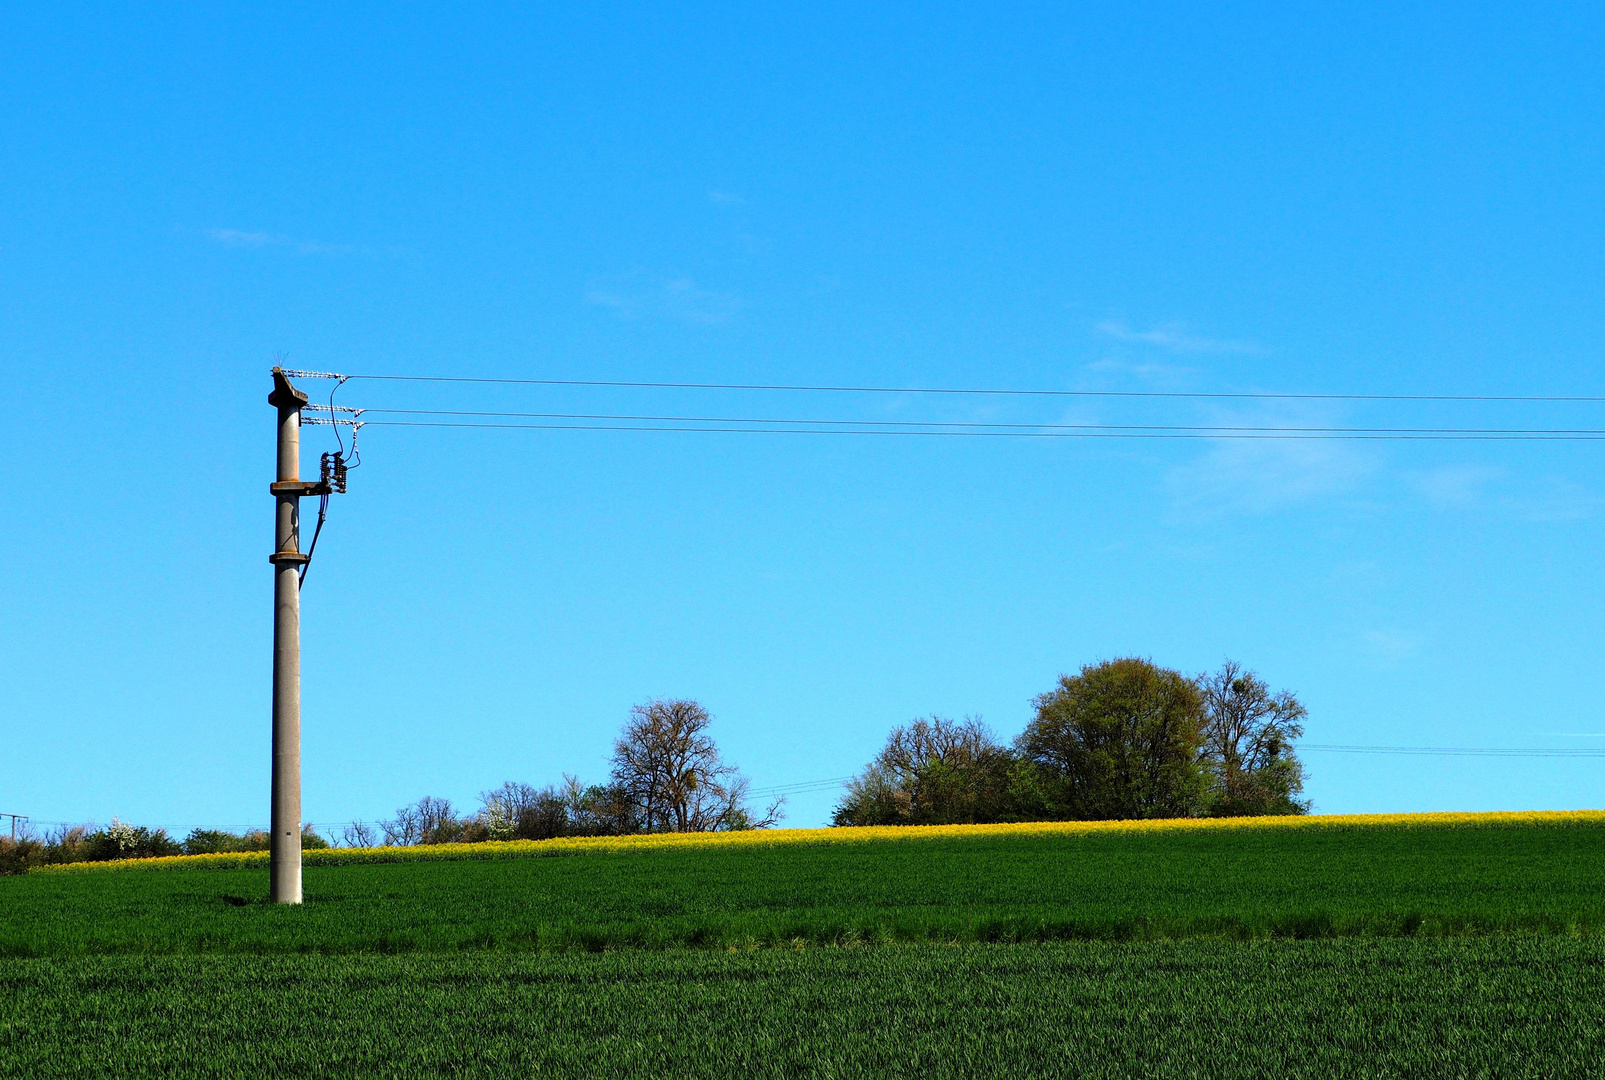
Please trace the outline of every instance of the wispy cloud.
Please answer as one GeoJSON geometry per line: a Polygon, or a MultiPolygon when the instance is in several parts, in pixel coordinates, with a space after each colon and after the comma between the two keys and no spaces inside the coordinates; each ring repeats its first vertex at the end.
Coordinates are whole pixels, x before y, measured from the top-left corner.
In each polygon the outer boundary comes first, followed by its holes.
{"type": "Polygon", "coordinates": [[[1377,628],[1363,631],[1360,636],[1360,644],[1363,651],[1376,661],[1389,666],[1398,664],[1415,656],[1420,649],[1421,641],[1419,636],[1396,628],[1377,628]]]}
{"type": "MultiPolygon", "coordinates": [[[[1193,460],[1172,469],[1166,479],[1174,501],[1192,512],[1250,511],[1269,512],[1353,494],[1378,470],[1380,463],[1375,450],[1353,442],[1297,438],[1215,438],[1204,441],[1204,449],[1193,460]]],[[[1316,410],[1212,411],[1198,421],[1213,425],[1251,427],[1323,426],[1333,424],[1333,418],[1316,410]]]]}
{"type": "Polygon", "coordinates": [[[1178,353],[1228,353],[1258,355],[1266,350],[1252,342],[1206,338],[1189,332],[1179,324],[1166,324],[1146,330],[1133,329],[1121,320],[1106,320],[1097,324],[1094,329],[1102,335],[1124,342],[1145,344],[1178,353]]]}
{"type": "Polygon", "coordinates": [[[662,317],[699,325],[718,325],[729,321],[741,307],[740,300],[732,294],[704,288],[688,277],[653,278],[639,273],[597,280],[584,295],[587,303],[613,311],[620,318],[662,317]]]}
{"type": "Polygon", "coordinates": [[[1141,362],[1132,362],[1113,357],[1105,357],[1084,366],[1083,370],[1091,373],[1102,374],[1130,375],[1153,383],[1174,384],[1198,373],[1198,368],[1157,361],[1141,362]]]}
{"type": "Polygon", "coordinates": [[[719,190],[708,190],[707,197],[710,202],[721,205],[745,205],[746,201],[742,196],[719,190]]]}
{"type": "Polygon", "coordinates": [[[334,244],[310,240],[300,240],[280,234],[227,228],[212,228],[205,230],[205,235],[213,241],[227,247],[250,249],[260,249],[269,247],[284,248],[301,254],[329,256],[360,253],[366,250],[354,245],[344,244],[334,244]]]}
{"type": "Polygon", "coordinates": [[[1505,517],[1547,522],[1583,520],[1596,516],[1605,508],[1605,498],[1566,477],[1519,475],[1508,468],[1473,465],[1456,465],[1406,472],[1403,476],[1404,487],[1422,498],[1434,510],[1490,513],[1505,517]]]}
{"type": "Polygon", "coordinates": [[[262,232],[255,232],[226,228],[214,228],[206,230],[206,235],[213,240],[225,246],[232,247],[257,248],[287,242],[287,238],[262,232]]]}
{"type": "Polygon", "coordinates": [[[1506,475],[1507,470],[1483,466],[1455,465],[1405,473],[1405,484],[1419,493],[1429,505],[1437,509],[1469,509],[1485,505],[1488,497],[1487,487],[1506,475]]]}

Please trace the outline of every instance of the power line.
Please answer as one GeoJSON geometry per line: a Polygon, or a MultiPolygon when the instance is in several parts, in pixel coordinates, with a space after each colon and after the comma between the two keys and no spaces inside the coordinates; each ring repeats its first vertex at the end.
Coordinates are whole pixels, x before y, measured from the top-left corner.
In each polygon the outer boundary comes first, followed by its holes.
{"type": "MultiPolygon", "coordinates": [[[[1421,433],[1363,433],[1366,429],[1280,429],[1203,428],[1187,431],[1156,427],[1137,430],[1034,430],[1045,425],[1020,425],[1033,430],[968,430],[891,428],[873,421],[863,421],[860,427],[715,426],[700,424],[503,423],[432,421],[371,420],[363,425],[456,429],[627,432],[678,432],[697,433],[978,438],[1323,440],[1354,441],[1534,441],[1581,442],[1605,440],[1605,433],[1523,433],[1516,430],[1484,429],[1479,433],[1451,434],[1430,433],[1432,429],[1420,429],[1421,433]]],[[[795,424],[853,423],[840,421],[786,421],[795,424]]],[[[754,423],[732,420],[724,424],[754,423]]]]}
{"type": "Polygon", "coordinates": [[[1344,753],[1503,757],[1595,758],[1605,757],[1605,749],[1537,748],[1410,747],[1325,744],[1304,744],[1294,749],[1321,752],[1335,752],[1344,753]]]}
{"type": "Polygon", "coordinates": [[[351,411],[364,415],[393,415],[604,421],[700,424],[804,425],[859,428],[981,430],[1005,432],[1045,430],[1162,432],[1249,433],[1491,435],[1605,437],[1605,429],[1566,429],[1387,427],[1264,425],[1188,425],[938,421],[857,420],[841,419],[572,413],[370,408],[351,411]]]}
{"type": "Polygon", "coordinates": [[[1150,398],[1171,399],[1468,402],[1605,403],[1605,395],[1492,395],[1239,392],[1113,391],[937,387],[896,387],[789,384],[742,384],[607,380],[481,378],[465,377],[361,374],[349,375],[306,371],[291,371],[286,374],[307,378],[332,378],[354,380],[605,388],[836,393],[1070,397],[1075,398],[1150,398]]]}
{"type": "Polygon", "coordinates": [[[760,796],[799,794],[822,790],[828,790],[854,779],[851,775],[840,777],[817,780],[753,789],[748,792],[749,795],[760,796]]]}

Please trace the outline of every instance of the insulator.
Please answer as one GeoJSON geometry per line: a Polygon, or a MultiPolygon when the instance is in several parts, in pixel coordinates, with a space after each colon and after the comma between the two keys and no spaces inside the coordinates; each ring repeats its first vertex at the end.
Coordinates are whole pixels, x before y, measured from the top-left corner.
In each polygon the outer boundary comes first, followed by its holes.
{"type": "Polygon", "coordinates": [[[347,480],[347,464],[342,454],[338,452],[327,452],[322,455],[321,462],[321,481],[328,486],[332,492],[345,493],[347,480]]]}

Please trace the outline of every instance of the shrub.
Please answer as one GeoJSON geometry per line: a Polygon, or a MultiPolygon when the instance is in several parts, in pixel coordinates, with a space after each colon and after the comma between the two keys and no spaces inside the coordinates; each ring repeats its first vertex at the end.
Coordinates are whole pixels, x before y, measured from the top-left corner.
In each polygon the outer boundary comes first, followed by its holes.
{"type": "Polygon", "coordinates": [[[44,860],[44,846],[30,835],[25,834],[20,837],[14,838],[7,836],[0,837],[0,876],[23,873],[32,866],[41,864],[44,860]]]}
{"type": "Polygon", "coordinates": [[[227,852],[240,852],[268,850],[271,841],[266,831],[251,831],[240,835],[220,830],[197,829],[191,831],[182,843],[184,854],[207,854],[227,852]]]}

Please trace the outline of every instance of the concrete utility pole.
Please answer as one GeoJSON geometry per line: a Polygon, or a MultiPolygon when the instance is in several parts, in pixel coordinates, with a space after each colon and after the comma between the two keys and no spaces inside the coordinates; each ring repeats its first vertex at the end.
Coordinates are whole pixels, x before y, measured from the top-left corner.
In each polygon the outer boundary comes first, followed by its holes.
{"type": "Polygon", "coordinates": [[[328,492],[327,483],[300,481],[299,444],[300,415],[309,398],[290,384],[280,367],[272,368],[274,388],[267,401],[277,409],[277,480],[269,487],[276,501],[276,549],[270,557],[275,577],[272,713],[272,759],[270,861],[270,897],[274,903],[299,904],[302,900],[301,830],[299,595],[301,568],[310,558],[299,550],[299,498],[328,492]]]}

